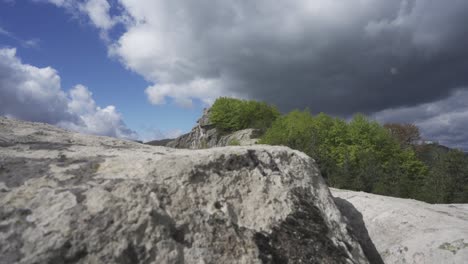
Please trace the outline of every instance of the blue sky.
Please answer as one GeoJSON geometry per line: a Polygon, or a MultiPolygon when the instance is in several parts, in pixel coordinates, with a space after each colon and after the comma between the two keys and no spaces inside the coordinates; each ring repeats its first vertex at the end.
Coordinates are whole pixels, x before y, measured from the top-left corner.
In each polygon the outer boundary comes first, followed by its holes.
{"type": "Polygon", "coordinates": [[[355,113],[363,113],[382,123],[391,122],[413,123],[419,127],[424,138],[449,146],[468,150],[468,32],[468,1],[389,0],[294,0],[275,2],[267,1],[157,0],[0,0],[0,114],[9,117],[49,123],[86,133],[145,140],[174,136],[191,129],[204,108],[208,106],[220,95],[264,101],[277,105],[282,112],[307,108],[314,114],[322,112],[348,119],[355,113]]]}
{"type": "Polygon", "coordinates": [[[150,104],[144,91],[149,84],[142,76],[128,69],[116,59],[109,57],[106,42],[99,36],[99,30],[83,17],[75,17],[62,8],[50,4],[27,1],[18,1],[14,3],[0,2],[0,27],[12,35],[0,34],[0,47],[12,47],[17,49],[16,53],[23,63],[41,67],[49,66],[57,70],[61,78],[62,88],[67,91],[77,84],[85,85],[92,93],[97,105],[105,106],[113,104],[123,116],[123,120],[130,129],[134,130],[146,140],[152,137],[162,137],[157,135],[158,131],[170,135],[178,130],[185,132],[191,129],[200,115],[204,106],[200,102],[189,108],[178,106],[170,101],[162,105],[154,105],[150,104]],[[30,46],[24,43],[29,40],[34,40],[37,44],[30,46]]]}

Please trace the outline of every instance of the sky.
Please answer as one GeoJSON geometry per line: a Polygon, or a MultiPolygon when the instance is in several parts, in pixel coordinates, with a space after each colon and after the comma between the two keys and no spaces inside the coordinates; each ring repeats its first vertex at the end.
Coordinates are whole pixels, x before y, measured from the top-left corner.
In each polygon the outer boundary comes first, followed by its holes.
{"type": "Polygon", "coordinates": [[[204,109],[220,96],[228,96],[265,101],[277,105],[281,111],[309,108],[312,113],[323,112],[346,119],[359,111],[380,122],[406,122],[418,125],[424,138],[452,147],[468,150],[468,48],[468,0],[294,0],[275,2],[263,0],[250,1],[246,0],[219,1],[199,0],[110,0],[0,0],[0,114],[16,118],[50,123],[80,132],[144,140],[174,137],[190,130],[204,109]]]}

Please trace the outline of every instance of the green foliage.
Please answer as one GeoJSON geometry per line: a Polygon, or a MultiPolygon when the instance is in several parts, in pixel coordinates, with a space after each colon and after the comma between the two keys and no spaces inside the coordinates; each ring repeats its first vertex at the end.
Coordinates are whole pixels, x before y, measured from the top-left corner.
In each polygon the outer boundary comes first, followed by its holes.
{"type": "Polygon", "coordinates": [[[259,143],[261,144],[280,145],[285,145],[295,149],[298,149],[309,154],[313,136],[312,117],[308,112],[293,111],[286,115],[278,118],[266,132],[266,133],[259,143]]]}
{"type": "Polygon", "coordinates": [[[389,131],[376,122],[368,119],[363,115],[357,114],[348,124],[343,120],[329,116],[322,113],[313,117],[308,111],[300,111],[296,110],[278,118],[266,132],[259,143],[277,145],[285,145],[304,152],[316,160],[321,170],[322,174],[327,180],[330,185],[336,187],[402,197],[419,197],[421,190],[417,186],[422,186],[427,173],[427,168],[422,162],[418,160],[413,150],[401,148],[399,143],[390,135],[389,131]]]}
{"type": "Polygon", "coordinates": [[[468,202],[468,160],[463,152],[456,150],[452,150],[440,154],[435,160],[433,164],[427,181],[424,187],[424,199],[430,202],[437,203],[464,203],[468,202]]]}
{"type": "Polygon", "coordinates": [[[216,100],[210,110],[210,121],[213,122],[216,128],[223,132],[231,132],[248,128],[255,128],[264,131],[271,126],[274,120],[280,116],[280,114],[276,107],[267,104],[262,102],[250,101],[224,97],[221,97],[216,100]]]}

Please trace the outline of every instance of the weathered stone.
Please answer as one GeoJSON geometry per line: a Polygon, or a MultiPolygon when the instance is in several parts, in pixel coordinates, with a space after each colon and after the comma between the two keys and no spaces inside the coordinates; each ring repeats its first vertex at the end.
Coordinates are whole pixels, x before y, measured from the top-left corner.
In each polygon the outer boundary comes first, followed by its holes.
{"type": "Polygon", "coordinates": [[[331,189],[340,210],[350,224],[354,228],[371,263],[379,263],[379,256],[374,253],[376,249],[385,263],[394,264],[412,263],[417,264],[436,264],[441,263],[462,264],[467,263],[468,257],[468,205],[449,205],[437,204],[433,205],[413,200],[389,197],[359,192],[331,189]],[[367,229],[371,242],[367,237],[367,233],[363,228],[363,223],[367,229]]]}
{"type": "Polygon", "coordinates": [[[190,132],[179,137],[167,143],[166,146],[175,148],[196,149],[201,149],[234,145],[247,146],[256,144],[259,136],[259,131],[255,129],[246,129],[227,134],[220,133],[209,120],[209,109],[205,109],[201,118],[197,121],[197,125],[190,132]]]}
{"type": "MultiPolygon", "coordinates": [[[[44,124],[24,122],[0,118],[0,158],[4,167],[0,174],[0,263],[368,263],[358,242],[348,233],[348,229],[313,161],[304,154],[284,147],[257,146],[216,148],[204,150],[181,150],[151,146],[109,138],[72,133],[44,124]]],[[[451,250],[458,245],[446,247],[451,250]]]]}

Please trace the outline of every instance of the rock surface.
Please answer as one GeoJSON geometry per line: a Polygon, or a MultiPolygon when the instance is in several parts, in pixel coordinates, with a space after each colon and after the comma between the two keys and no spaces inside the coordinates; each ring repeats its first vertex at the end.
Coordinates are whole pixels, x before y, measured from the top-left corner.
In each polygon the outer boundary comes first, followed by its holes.
{"type": "Polygon", "coordinates": [[[143,143],[145,144],[155,146],[165,146],[170,142],[176,139],[162,139],[160,140],[154,140],[143,143]]]}
{"type": "Polygon", "coordinates": [[[256,144],[258,140],[258,131],[254,129],[246,129],[234,132],[234,133],[224,135],[219,132],[209,120],[209,109],[205,109],[201,118],[197,121],[197,125],[189,132],[166,144],[166,146],[175,148],[196,149],[201,149],[234,145],[247,146],[256,144]]]}
{"type": "Polygon", "coordinates": [[[0,118],[0,263],[238,263],[368,263],[357,240],[348,233],[347,227],[313,161],[304,154],[287,148],[262,146],[216,148],[204,150],[180,150],[146,145],[109,138],[72,133],[44,124],[24,122],[0,118]]]}
{"type": "MultiPolygon", "coordinates": [[[[365,240],[361,242],[364,248],[370,250],[375,246],[384,262],[390,264],[401,264],[405,263],[412,264],[461,264],[468,263],[468,205],[443,205],[439,204],[433,205],[418,201],[383,196],[359,192],[331,189],[332,193],[338,206],[343,214],[358,233],[363,234],[362,226],[363,222],[373,243],[365,240]]],[[[367,255],[371,263],[379,263],[378,256],[371,256],[367,255]]]]}

